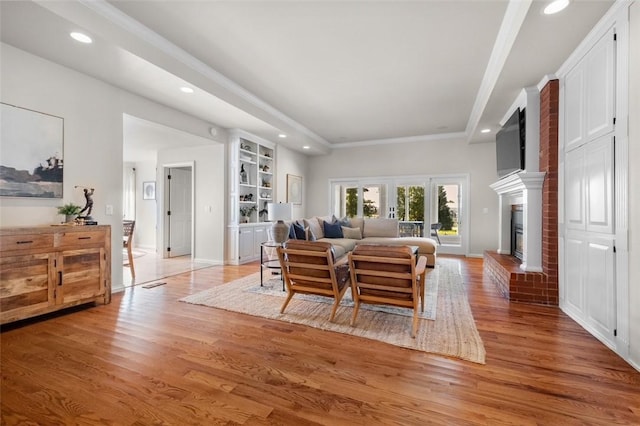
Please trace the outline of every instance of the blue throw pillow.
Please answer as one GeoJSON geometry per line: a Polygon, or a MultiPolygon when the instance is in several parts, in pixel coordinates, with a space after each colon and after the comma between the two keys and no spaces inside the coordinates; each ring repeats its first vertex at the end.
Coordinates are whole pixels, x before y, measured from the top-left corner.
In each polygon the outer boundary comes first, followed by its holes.
{"type": "Polygon", "coordinates": [[[290,227],[288,237],[290,239],[296,239],[296,236],[293,224],[291,224],[290,227]]]}
{"type": "Polygon", "coordinates": [[[342,227],[339,223],[329,223],[325,221],[323,222],[324,234],[325,238],[344,238],[343,234],[342,227]]]}
{"type": "Polygon", "coordinates": [[[292,227],[294,231],[295,237],[298,240],[306,240],[306,234],[303,226],[301,225],[297,222],[292,222],[292,227]]]}

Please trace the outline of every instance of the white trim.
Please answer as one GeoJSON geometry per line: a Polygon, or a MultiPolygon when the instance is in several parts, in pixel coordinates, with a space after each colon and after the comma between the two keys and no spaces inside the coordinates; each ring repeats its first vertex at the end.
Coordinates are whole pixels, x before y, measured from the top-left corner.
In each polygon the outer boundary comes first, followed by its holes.
{"type": "Polygon", "coordinates": [[[558,79],[558,77],[554,74],[546,74],[540,81],[536,86],[538,90],[538,92],[541,92],[544,88],[550,81],[558,79]]]}
{"type": "Polygon", "coordinates": [[[194,262],[203,263],[212,266],[219,266],[224,265],[224,261],[207,259],[199,258],[194,258],[193,260],[194,262]]]}
{"type": "Polygon", "coordinates": [[[114,24],[157,49],[207,78],[245,101],[278,119],[297,131],[307,136],[316,142],[326,147],[332,146],[325,139],[291,118],[228,78],[160,35],[115,7],[104,0],[78,0],[82,5],[95,12],[114,24]]]}
{"type": "Polygon", "coordinates": [[[164,247],[166,247],[168,240],[168,230],[165,211],[167,211],[168,206],[166,205],[167,197],[167,188],[165,184],[167,177],[168,170],[171,168],[190,167],[191,171],[191,251],[190,255],[192,262],[195,256],[195,246],[196,232],[195,234],[196,220],[195,216],[196,194],[195,165],[195,161],[184,161],[186,162],[170,163],[163,164],[157,169],[162,172],[160,180],[162,187],[157,189],[156,196],[161,196],[162,200],[156,204],[160,210],[158,213],[159,224],[158,225],[158,230],[161,235],[158,254],[164,259],[169,257],[167,251],[164,247]]]}
{"type": "Polygon", "coordinates": [[[277,144],[268,140],[241,129],[235,128],[229,130],[230,141],[235,137],[247,139],[251,142],[255,142],[267,147],[271,149],[275,149],[277,144]]]}
{"type": "Polygon", "coordinates": [[[492,93],[498,80],[514,43],[519,33],[533,0],[510,0],[504,16],[486,69],[468,121],[465,132],[467,136],[467,143],[473,136],[492,93]]]}
{"type": "Polygon", "coordinates": [[[447,133],[404,137],[381,139],[351,142],[339,143],[331,145],[332,148],[348,148],[379,145],[398,144],[420,142],[439,141],[453,139],[460,139],[466,137],[466,132],[453,132],[451,133],[447,133]]]}
{"type": "Polygon", "coordinates": [[[619,13],[625,16],[626,25],[628,26],[628,9],[634,0],[616,0],[611,7],[603,16],[588,34],[555,73],[560,78],[564,78],[567,74],[593,46],[604,34],[608,29],[614,25],[620,18],[619,13]]]}
{"type": "Polygon", "coordinates": [[[542,272],[542,188],[546,172],[518,172],[489,185],[499,194],[499,227],[498,232],[499,244],[498,253],[505,254],[511,254],[511,205],[518,204],[523,204],[523,224],[525,239],[523,254],[523,261],[520,266],[524,271],[535,272],[542,272]]]}
{"type": "Polygon", "coordinates": [[[477,258],[482,259],[484,258],[484,254],[470,253],[466,255],[466,257],[471,258],[477,258]]]}

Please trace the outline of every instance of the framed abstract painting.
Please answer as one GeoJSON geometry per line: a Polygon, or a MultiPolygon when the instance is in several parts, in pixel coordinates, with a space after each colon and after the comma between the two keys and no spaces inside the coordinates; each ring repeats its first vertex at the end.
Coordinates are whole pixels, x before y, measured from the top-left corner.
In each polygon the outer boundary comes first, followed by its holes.
{"type": "Polygon", "coordinates": [[[0,159],[0,196],[11,197],[63,198],[63,164],[64,122],[63,118],[0,102],[0,151],[2,155],[0,159]]]}
{"type": "Polygon", "coordinates": [[[302,177],[290,174],[287,174],[287,202],[296,205],[302,205],[302,177]]]}

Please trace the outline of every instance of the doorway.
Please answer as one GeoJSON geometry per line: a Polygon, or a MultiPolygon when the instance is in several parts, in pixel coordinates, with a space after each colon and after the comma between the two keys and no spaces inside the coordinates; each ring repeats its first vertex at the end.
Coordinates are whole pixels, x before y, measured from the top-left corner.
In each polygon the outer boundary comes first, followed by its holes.
{"type": "Polygon", "coordinates": [[[164,221],[163,231],[164,237],[163,258],[171,258],[185,256],[194,256],[194,163],[184,163],[182,164],[163,165],[164,193],[163,211],[164,221]]]}

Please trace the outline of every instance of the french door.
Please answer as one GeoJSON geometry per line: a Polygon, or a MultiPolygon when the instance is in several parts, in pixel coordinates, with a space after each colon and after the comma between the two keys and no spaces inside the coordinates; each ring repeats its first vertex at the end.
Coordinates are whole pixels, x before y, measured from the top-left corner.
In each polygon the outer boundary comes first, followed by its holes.
{"type": "Polygon", "coordinates": [[[423,177],[398,177],[381,179],[331,180],[331,212],[338,217],[395,218],[399,219],[399,232],[401,236],[418,236],[431,237],[439,242],[438,252],[463,255],[467,253],[468,240],[466,228],[468,176],[425,176],[423,177]]]}

